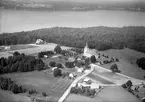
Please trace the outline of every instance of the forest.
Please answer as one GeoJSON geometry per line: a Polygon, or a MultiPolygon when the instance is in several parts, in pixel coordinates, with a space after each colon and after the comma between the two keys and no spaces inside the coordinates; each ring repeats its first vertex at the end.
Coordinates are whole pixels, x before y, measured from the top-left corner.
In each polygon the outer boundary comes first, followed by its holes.
{"type": "Polygon", "coordinates": [[[85,46],[86,42],[88,42],[90,48],[94,48],[98,50],[117,49],[121,49],[127,47],[145,53],[145,27],[141,26],[135,27],[136,26],[121,27],[123,28],[115,27],[107,27],[99,26],[101,27],[97,27],[79,28],[75,28],[59,27],[47,28],[29,31],[25,31],[12,33],[6,33],[0,34],[0,46],[3,45],[10,45],[21,44],[36,43],[34,42],[38,39],[42,39],[49,43],[55,43],[67,46],[73,47],[82,48],[85,46]]]}
{"type": "Polygon", "coordinates": [[[19,52],[14,52],[13,56],[9,56],[8,58],[3,58],[5,57],[0,58],[0,74],[8,73],[19,72],[27,72],[37,70],[39,71],[44,69],[44,64],[42,60],[41,59],[37,59],[33,56],[29,56],[22,53],[21,55],[19,52]]]}

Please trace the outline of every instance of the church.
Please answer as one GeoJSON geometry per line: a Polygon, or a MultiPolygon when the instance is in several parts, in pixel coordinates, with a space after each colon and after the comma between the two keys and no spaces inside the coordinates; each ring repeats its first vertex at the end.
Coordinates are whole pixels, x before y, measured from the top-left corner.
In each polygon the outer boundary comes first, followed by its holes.
{"type": "Polygon", "coordinates": [[[87,42],[85,48],[84,46],[84,51],[83,56],[87,57],[91,57],[93,54],[96,58],[97,60],[98,56],[96,49],[91,49],[89,48],[87,42]]]}

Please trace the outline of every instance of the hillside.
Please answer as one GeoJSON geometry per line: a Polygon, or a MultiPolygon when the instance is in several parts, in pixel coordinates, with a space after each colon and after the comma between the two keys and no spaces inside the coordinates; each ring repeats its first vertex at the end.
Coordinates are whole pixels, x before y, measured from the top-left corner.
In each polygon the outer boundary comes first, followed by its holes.
{"type": "MultiPolygon", "coordinates": [[[[117,62],[118,67],[121,71],[121,73],[131,77],[139,79],[144,80],[144,70],[143,70],[137,66],[136,61],[138,59],[142,57],[145,57],[145,54],[140,52],[137,52],[137,51],[126,48],[121,50],[112,49],[105,51],[100,51],[100,53],[106,55],[110,57],[114,57],[119,59],[119,62],[117,62]]],[[[110,68],[112,64],[105,64],[107,65],[103,65],[103,67],[110,69],[110,68]]]]}
{"type": "Polygon", "coordinates": [[[79,28],[74,28],[58,27],[48,28],[35,30],[31,31],[11,33],[0,34],[0,45],[7,45],[14,44],[12,45],[19,44],[33,43],[39,38],[40,38],[50,43],[59,43],[62,45],[74,47],[78,47],[80,48],[84,47],[86,42],[88,42],[90,47],[93,48],[100,50],[113,49],[111,48],[117,49],[121,49],[125,47],[127,47],[138,51],[145,52],[145,27],[131,27],[133,26],[127,27],[118,28],[116,27],[104,27],[100,26],[100,27],[79,28]]]}

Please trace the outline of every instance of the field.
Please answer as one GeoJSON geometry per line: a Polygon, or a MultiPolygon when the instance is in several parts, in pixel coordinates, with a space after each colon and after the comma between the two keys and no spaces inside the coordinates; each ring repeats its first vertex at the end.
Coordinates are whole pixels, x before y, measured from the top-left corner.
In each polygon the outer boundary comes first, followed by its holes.
{"type": "Polygon", "coordinates": [[[46,70],[45,69],[45,73],[44,71],[39,72],[35,71],[34,72],[18,73],[6,74],[2,76],[9,77],[15,82],[20,85],[21,85],[25,88],[30,89],[34,89],[39,91],[40,92],[45,92],[54,99],[56,99],[52,101],[57,101],[59,98],[65,91],[71,83],[72,82],[68,79],[57,78],[53,77],[53,76],[52,72],[50,72],[46,70]]]}
{"type": "Polygon", "coordinates": [[[29,97],[20,95],[17,94],[17,95],[10,92],[4,91],[5,90],[0,90],[0,102],[31,102],[31,99],[29,97]]]}
{"type": "MultiPolygon", "coordinates": [[[[140,68],[138,68],[137,64],[136,66],[136,61],[138,58],[145,57],[145,54],[140,52],[137,52],[137,51],[126,48],[121,50],[113,49],[105,51],[100,51],[101,54],[108,55],[110,57],[114,57],[119,59],[119,62],[116,62],[118,66],[118,67],[121,71],[122,74],[127,75],[131,77],[139,79],[144,80],[144,74],[145,72],[140,68]]],[[[107,64],[102,66],[105,68],[108,68],[109,69],[112,64],[107,64]]]]}
{"type": "Polygon", "coordinates": [[[116,87],[114,86],[112,87],[104,87],[104,89],[99,93],[94,97],[96,98],[90,98],[83,96],[72,94],[69,95],[65,101],[66,102],[141,102],[141,101],[130,93],[125,90],[121,87],[116,86],[116,87]]]}
{"type": "MultiPolygon", "coordinates": [[[[45,51],[52,50],[55,48],[56,44],[50,43],[46,44],[40,45],[31,44],[27,45],[30,46],[34,46],[30,48],[31,47],[23,49],[20,49],[20,48],[18,49],[19,48],[16,49],[12,51],[10,51],[0,52],[0,57],[6,57],[11,56],[13,52],[17,51],[21,53],[24,53],[28,55],[33,55],[35,52],[35,54],[41,51],[45,51]]],[[[60,48],[65,49],[67,49],[71,47],[67,47],[63,46],[60,48]]],[[[20,47],[18,44],[17,46],[19,46],[20,47]]],[[[25,46],[27,46],[26,44],[25,46]]],[[[22,47],[21,45],[21,48],[22,48],[22,47]]],[[[24,45],[23,46],[24,48],[24,45]]],[[[15,47],[16,48],[16,46],[15,47]]]]}
{"type": "MultiPolygon", "coordinates": [[[[10,50],[17,50],[24,49],[37,47],[37,46],[26,44],[21,44],[17,45],[10,45],[10,50]]],[[[0,50],[1,48],[0,52],[4,52],[5,51],[4,47],[6,46],[0,46],[0,50]]]]}
{"type": "Polygon", "coordinates": [[[113,82],[106,80],[98,76],[93,74],[90,74],[86,77],[92,78],[90,79],[96,80],[96,81],[101,83],[102,84],[115,84],[113,82]]]}

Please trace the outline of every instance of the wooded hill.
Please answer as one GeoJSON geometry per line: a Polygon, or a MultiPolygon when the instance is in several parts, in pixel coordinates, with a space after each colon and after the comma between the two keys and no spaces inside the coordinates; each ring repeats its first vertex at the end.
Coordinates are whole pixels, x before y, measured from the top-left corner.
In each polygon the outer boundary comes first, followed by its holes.
{"type": "Polygon", "coordinates": [[[127,47],[138,51],[145,52],[145,27],[140,26],[136,27],[131,27],[133,26],[119,28],[115,27],[104,27],[100,26],[101,27],[78,28],[73,28],[61,27],[57,27],[41,29],[30,31],[20,32],[12,33],[8,33],[0,34],[0,45],[20,44],[33,43],[39,38],[51,43],[59,43],[62,45],[70,46],[75,47],[81,48],[84,47],[86,42],[88,42],[90,47],[93,48],[95,48],[99,50],[104,50],[113,48],[120,49],[127,47]]]}

